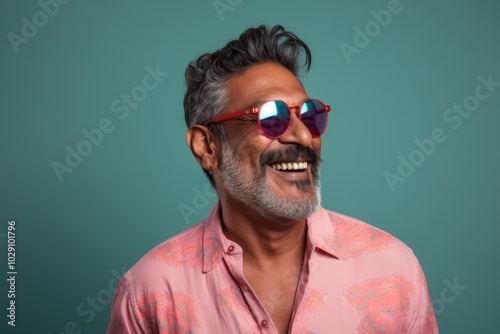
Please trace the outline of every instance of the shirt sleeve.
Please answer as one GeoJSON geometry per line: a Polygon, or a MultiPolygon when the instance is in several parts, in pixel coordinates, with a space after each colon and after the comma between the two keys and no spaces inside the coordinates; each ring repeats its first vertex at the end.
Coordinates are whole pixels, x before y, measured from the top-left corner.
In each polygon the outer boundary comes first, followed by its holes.
{"type": "Polygon", "coordinates": [[[425,276],[420,264],[414,254],[411,251],[414,261],[415,271],[415,276],[414,280],[415,284],[415,290],[414,299],[411,304],[410,315],[411,317],[407,333],[424,334],[438,334],[439,332],[436,319],[432,305],[425,276]]]}
{"type": "Polygon", "coordinates": [[[146,333],[137,316],[135,299],[132,292],[129,288],[129,285],[126,276],[123,276],[118,285],[113,298],[111,312],[110,322],[106,334],[135,334],[146,333]]]}

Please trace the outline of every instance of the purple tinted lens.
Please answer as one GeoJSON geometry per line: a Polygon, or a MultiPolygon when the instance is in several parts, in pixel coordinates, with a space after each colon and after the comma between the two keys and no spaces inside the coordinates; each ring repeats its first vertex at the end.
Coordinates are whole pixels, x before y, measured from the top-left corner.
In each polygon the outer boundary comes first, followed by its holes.
{"type": "Polygon", "coordinates": [[[262,130],[267,136],[274,138],[278,137],[284,134],[287,130],[290,124],[290,112],[286,104],[280,101],[270,101],[263,104],[260,110],[259,117],[259,123],[262,130]]]}
{"type": "Polygon", "coordinates": [[[312,136],[319,136],[323,134],[326,129],[327,123],[327,112],[323,104],[316,100],[307,100],[303,105],[301,109],[301,119],[302,121],[310,131],[312,136]]]}

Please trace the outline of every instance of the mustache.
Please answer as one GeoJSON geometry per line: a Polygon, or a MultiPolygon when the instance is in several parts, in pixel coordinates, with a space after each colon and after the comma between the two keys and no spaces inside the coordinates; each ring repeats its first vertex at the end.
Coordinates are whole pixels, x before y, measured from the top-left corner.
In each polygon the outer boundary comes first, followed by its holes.
{"type": "Polygon", "coordinates": [[[262,168],[271,163],[282,161],[289,161],[304,160],[308,161],[314,165],[312,166],[318,166],[321,162],[321,157],[317,151],[309,147],[290,146],[284,149],[278,150],[268,151],[262,154],[260,158],[260,163],[262,168]]]}

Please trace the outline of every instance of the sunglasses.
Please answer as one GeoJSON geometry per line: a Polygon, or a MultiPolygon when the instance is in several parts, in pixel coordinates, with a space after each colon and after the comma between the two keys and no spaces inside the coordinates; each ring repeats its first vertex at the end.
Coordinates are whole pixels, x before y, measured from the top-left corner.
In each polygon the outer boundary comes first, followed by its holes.
{"type": "Polygon", "coordinates": [[[227,114],[214,118],[204,124],[216,123],[250,114],[257,114],[259,127],[263,134],[272,139],[278,138],[284,135],[291,125],[291,109],[300,109],[299,118],[308,129],[313,137],[319,137],[324,133],[327,127],[328,113],[331,109],[330,106],[324,104],[320,101],[316,99],[311,99],[306,101],[300,106],[288,106],[285,102],[277,100],[265,102],[261,106],[227,114]]]}

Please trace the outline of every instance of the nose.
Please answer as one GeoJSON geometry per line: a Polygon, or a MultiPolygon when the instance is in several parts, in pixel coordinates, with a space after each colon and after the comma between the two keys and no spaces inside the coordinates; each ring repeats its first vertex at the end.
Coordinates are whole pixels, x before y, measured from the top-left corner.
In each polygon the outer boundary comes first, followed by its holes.
{"type": "Polygon", "coordinates": [[[291,111],[291,123],[286,133],[277,139],[284,144],[293,144],[298,145],[302,147],[307,147],[311,146],[312,142],[312,136],[309,130],[305,125],[299,118],[297,113],[300,112],[300,107],[294,108],[296,112],[291,111]]]}

